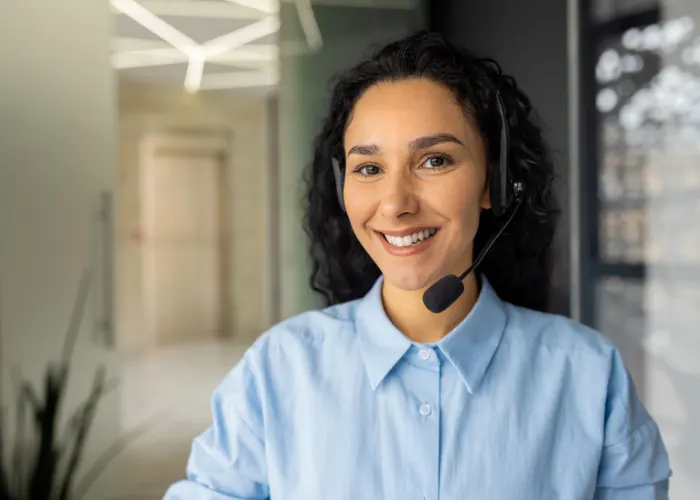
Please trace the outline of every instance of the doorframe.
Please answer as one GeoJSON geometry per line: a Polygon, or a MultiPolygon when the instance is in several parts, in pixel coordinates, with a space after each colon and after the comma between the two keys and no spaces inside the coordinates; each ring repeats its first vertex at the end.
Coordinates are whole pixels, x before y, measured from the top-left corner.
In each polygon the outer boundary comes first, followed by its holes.
{"type": "MultiPolygon", "coordinates": [[[[165,128],[145,132],[140,141],[138,167],[140,208],[138,216],[140,228],[145,228],[143,204],[145,166],[157,155],[157,151],[162,149],[187,151],[198,150],[215,155],[220,155],[223,161],[221,162],[222,172],[220,207],[221,212],[224,244],[221,266],[224,278],[221,282],[222,338],[231,339],[235,333],[232,303],[233,287],[231,254],[233,246],[231,224],[233,215],[232,210],[230,181],[234,166],[232,134],[227,130],[165,128]]],[[[148,317],[146,304],[142,303],[143,326],[148,330],[148,347],[157,347],[157,340],[152,331],[153,325],[148,317]]],[[[142,301],[146,299],[144,257],[141,252],[140,284],[142,301]]]]}
{"type": "Polygon", "coordinates": [[[279,322],[283,319],[281,315],[281,282],[280,223],[280,178],[279,169],[280,165],[279,156],[279,99],[277,94],[273,94],[266,101],[265,125],[266,129],[266,141],[268,150],[267,175],[268,216],[267,220],[268,228],[268,240],[266,260],[268,265],[267,280],[267,305],[268,317],[266,322],[271,326],[279,322]]]}

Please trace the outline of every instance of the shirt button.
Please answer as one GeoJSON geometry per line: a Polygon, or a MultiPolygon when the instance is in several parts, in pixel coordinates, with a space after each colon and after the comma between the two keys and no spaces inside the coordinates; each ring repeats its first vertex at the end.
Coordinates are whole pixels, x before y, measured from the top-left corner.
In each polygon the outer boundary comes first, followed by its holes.
{"type": "Polygon", "coordinates": [[[426,348],[422,348],[419,352],[419,357],[420,359],[425,361],[430,359],[432,355],[432,351],[430,349],[426,348]]]}
{"type": "Polygon", "coordinates": [[[431,407],[428,403],[424,403],[420,405],[419,409],[419,413],[423,416],[427,416],[431,414],[431,407]]]}

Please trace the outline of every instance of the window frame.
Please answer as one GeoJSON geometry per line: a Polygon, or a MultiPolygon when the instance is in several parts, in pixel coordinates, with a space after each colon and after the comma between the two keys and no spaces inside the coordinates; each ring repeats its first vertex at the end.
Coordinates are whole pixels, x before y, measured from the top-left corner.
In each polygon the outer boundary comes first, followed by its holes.
{"type": "Polygon", "coordinates": [[[580,0],[578,13],[579,25],[580,124],[579,133],[580,155],[579,162],[580,168],[579,225],[581,232],[579,239],[580,251],[579,269],[580,299],[579,309],[581,322],[594,328],[598,327],[598,317],[596,309],[596,291],[598,282],[602,279],[612,277],[644,280],[646,276],[646,264],[611,263],[604,261],[600,254],[599,221],[601,204],[598,197],[600,168],[599,122],[596,106],[596,99],[598,88],[595,73],[600,43],[611,36],[620,35],[631,28],[640,27],[659,22],[661,18],[661,10],[659,6],[634,13],[617,16],[601,23],[594,20],[592,0],[580,0]]]}

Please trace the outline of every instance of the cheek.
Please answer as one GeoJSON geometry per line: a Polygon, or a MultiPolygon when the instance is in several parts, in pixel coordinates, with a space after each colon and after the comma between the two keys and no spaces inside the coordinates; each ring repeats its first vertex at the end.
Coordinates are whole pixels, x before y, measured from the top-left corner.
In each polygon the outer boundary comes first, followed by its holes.
{"type": "Polygon", "coordinates": [[[363,235],[361,229],[367,221],[371,218],[373,211],[373,204],[370,196],[363,195],[355,188],[347,185],[344,191],[344,199],[347,216],[357,237],[362,241],[363,235]]]}
{"type": "Polygon", "coordinates": [[[434,209],[452,222],[454,226],[462,230],[467,230],[472,228],[478,222],[481,210],[482,202],[482,194],[481,190],[475,187],[476,183],[474,179],[446,179],[440,190],[432,190],[426,194],[426,200],[434,209]]]}

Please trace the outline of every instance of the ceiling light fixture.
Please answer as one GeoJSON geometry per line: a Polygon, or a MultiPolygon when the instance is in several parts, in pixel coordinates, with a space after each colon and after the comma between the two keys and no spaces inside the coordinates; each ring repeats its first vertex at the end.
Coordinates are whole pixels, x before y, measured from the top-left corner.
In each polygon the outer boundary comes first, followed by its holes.
{"type": "MultiPolygon", "coordinates": [[[[254,47],[261,50],[245,50],[240,47],[280,31],[280,21],[277,15],[267,17],[229,33],[200,44],[195,41],[168,23],[135,0],[109,0],[112,9],[129,17],[173,47],[153,48],[144,45],[142,49],[126,50],[116,50],[112,57],[113,66],[119,69],[165,65],[187,62],[188,66],[185,81],[185,89],[193,94],[203,87],[204,67],[207,62],[234,65],[238,62],[254,68],[266,62],[274,63],[279,57],[279,45],[254,47]]],[[[315,51],[322,47],[321,33],[313,11],[311,0],[294,0],[308,47],[315,51]]],[[[278,14],[280,5],[278,0],[225,0],[232,4],[253,9],[266,14],[278,14]]],[[[271,81],[270,73],[253,72],[243,72],[242,81],[263,80],[267,82],[271,81]],[[263,78],[261,74],[268,75],[263,78]]],[[[207,84],[206,89],[231,79],[217,76],[214,81],[207,84]]],[[[178,5],[178,14],[184,15],[184,5],[181,1],[178,5]]]]}

